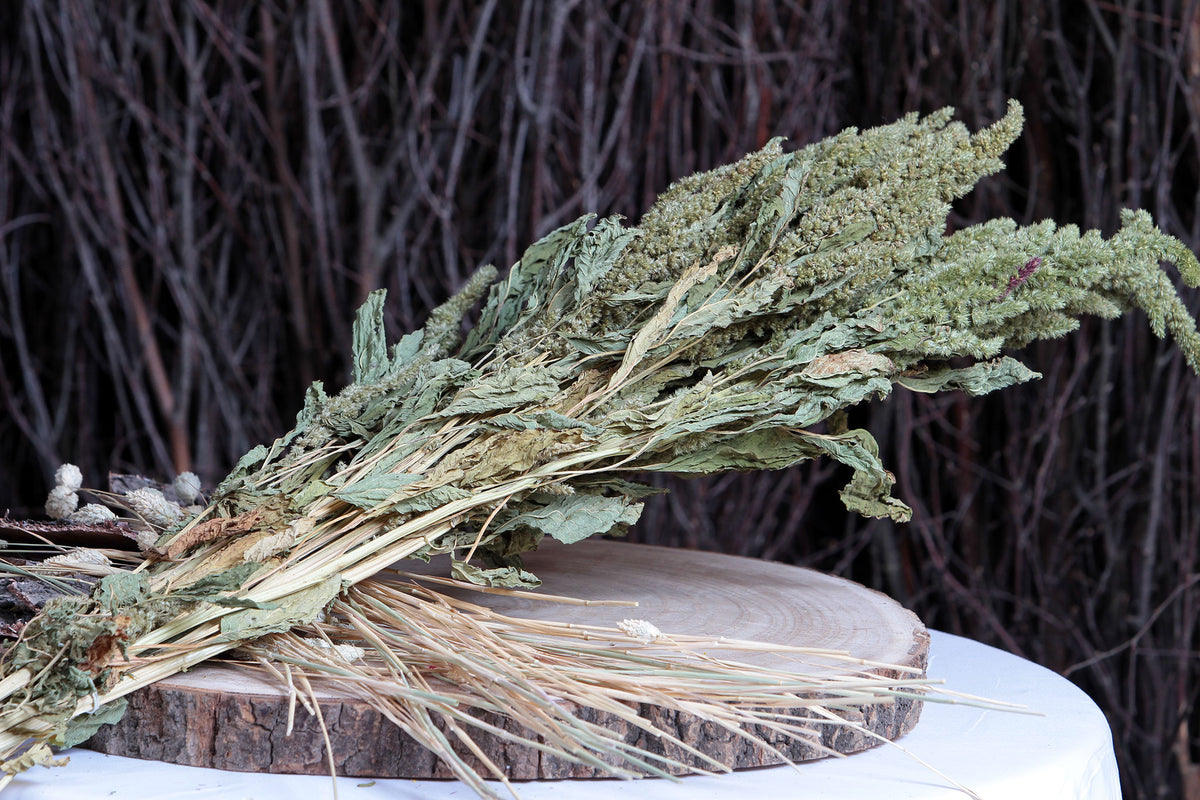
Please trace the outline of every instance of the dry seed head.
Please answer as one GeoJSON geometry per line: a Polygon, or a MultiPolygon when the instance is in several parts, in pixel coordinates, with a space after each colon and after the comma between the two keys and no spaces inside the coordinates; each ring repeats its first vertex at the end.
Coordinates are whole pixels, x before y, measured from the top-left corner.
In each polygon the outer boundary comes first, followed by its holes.
{"type": "Polygon", "coordinates": [[[159,537],[158,533],[152,530],[141,530],[136,532],[136,543],[140,551],[144,553],[156,551],[156,544],[159,537]]]}
{"type": "Polygon", "coordinates": [[[131,509],[148,523],[162,527],[168,527],[183,519],[184,511],[177,505],[167,500],[160,490],[149,488],[142,488],[125,493],[125,498],[131,509]]]}
{"type": "Polygon", "coordinates": [[[68,516],[67,520],[72,523],[82,525],[98,525],[117,520],[116,515],[106,506],[92,503],[83,506],[68,516]]]}
{"type": "Polygon", "coordinates": [[[173,485],[177,495],[184,504],[193,504],[200,495],[201,488],[201,484],[200,480],[196,474],[190,471],[179,474],[176,478],[173,485]]]}
{"type": "Polygon", "coordinates": [[[68,517],[76,510],[79,500],[78,495],[68,486],[58,484],[51,490],[45,504],[45,512],[51,519],[62,520],[68,517]]]}
{"type": "Polygon", "coordinates": [[[45,559],[44,564],[67,567],[88,566],[111,566],[111,562],[104,554],[97,550],[89,548],[73,548],[65,553],[45,559]]]}
{"type": "Polygon", "coordinates": [[[64,487],[72,491],[76,491],[82,487],[82,476],[81,471],[76,465],[68,463],[64,463],[56,470],[55,477],[56,485],[64,487]]]}

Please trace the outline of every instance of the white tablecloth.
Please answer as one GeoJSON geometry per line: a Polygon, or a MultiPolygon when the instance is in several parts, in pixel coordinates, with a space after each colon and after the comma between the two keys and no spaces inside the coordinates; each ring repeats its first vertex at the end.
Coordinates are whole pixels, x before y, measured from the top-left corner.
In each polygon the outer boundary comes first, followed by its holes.
{"type": "MultiPolygon", "coordinates": [[[[927,703],[916,729],[898,742],[907,752],[886,745],[842,759],[829,759],[788,767],[761,768],[713,777],[688,777],[675,782],[657,779],[516,783],[523,800],[596,800],[611,798],[657,800],[783,800],[787,798],[854,800],[936,800],[968,797],[918,761],[917,757],[987,800],[1119,800],[1120,789],[1110,730],[1102,713],[1086,695],[1067,680],[1035,664],[969,639],[933,632],[929,677],[944,680],[948,688],[990,699],[1023,704],[1044,717],[927,703]]],[[[321,800],[334,797],[329,777],[264,775],[228,772],[129,759],[73,749],[68,767],[36,768],[17,777],[4,793],[5,800],[233,800],[321,800]]],[[[341,779],[337,779],[340,800],[473,800],[474,794],[460,783],[447,781],[341,779]]]]}

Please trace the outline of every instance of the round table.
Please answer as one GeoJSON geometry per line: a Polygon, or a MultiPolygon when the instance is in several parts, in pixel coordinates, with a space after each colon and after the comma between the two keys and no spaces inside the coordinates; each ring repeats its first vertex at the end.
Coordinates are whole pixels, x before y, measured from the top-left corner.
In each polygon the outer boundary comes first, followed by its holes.
{"type": "MultiPolygon", "coordinates": [[[[672,781],[658,779],[515,783],[523,800],[626,798],[630,800],[740,800],[745,797],[856,800],[934,800],[970,797],[952,783],[958,782],[985,800],[1085,800],[1119,800],[1121,794],[1110,729],[1103,714],[1088,696],[1064,678],[1036,664],[971,640],[933,631],[928,677],[945,681],[946,688],[992,700],[1021,704],[1038,715],[985,710],[969,706],[927,703],[917,728],[897,742],[844,758],[741,771],[719,776],[694,776],[672,781]]],[[[58,768],[36,768],[17,776],[5,792],[5,800],[98,800],[119,797],[123,800],[316,800],[335,796],[329,777],[235,773],[103,755],[81,749],[71,749],[69,766],[58,768]]],[[[473,800],[473,792],[459,782],[338,778],[339,800],[473,800]]]]}

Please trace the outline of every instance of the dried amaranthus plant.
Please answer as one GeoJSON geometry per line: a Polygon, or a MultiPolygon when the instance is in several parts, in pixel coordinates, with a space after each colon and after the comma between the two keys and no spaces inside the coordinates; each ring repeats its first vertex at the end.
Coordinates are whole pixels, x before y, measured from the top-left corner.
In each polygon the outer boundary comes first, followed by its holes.
{"type": "MultiPolygon", "coordinates": [[[[787,154],[777,140],[736,163],[676,182],[632,228],[615,219],[580,218],[531,246],[503,280],[485,266],[420,329],[389,348],[383,335],[383,293],[372,295],[355,321],[353,384],[332,396],[314,384],[292,432],[244,456],[201,512],[164,530],[141,567],[102,578],[91,595],[54,600],[3,659],[0,743],[12,772],[49,755],[46,743],[78,741],[90,712],[145,684],[239,646],[263,654],[303,646],[293,633],[329,610],[376,665],[409,715],[408,732],[436,750],[482,793],[490,791],[423,723],[431,713],[455,713],[416,690],[414,664],[455,686],[455,698],[489,705],[488,686],[473,686],[469,644],[450,657],[399,649],[414,636],[392,635],[420,615],[421,595],[367,580],[398,560],[450,553],[454,578],[494,587],[535,587],[520,558],[547,536],[567,543],[623,529],[637,520],[646,489],[635,476],[655,471],[686,475],[782,468],[807,459],[830,457],[854,469],[841,497],[849,508],[868,515],[908,519],[870,433],[837,423],[842,409],[894,389],[984,393],[1037,377],[1004,351],[1071,331],[1082,314],[1112,317],[1140,307],[1158,334],[1172,334],[1194,369],[1200,367],[1200,336],[1160,262],[1176,263],[1190,286],[1200,282],[1200,264],[1179,241],[1159,231],[1144,212],[1129,212],[1112,238],[1047,221],[1029,227],[1000,219],[947,234],[949,204],[1001,166],[1000,156],[1021,130],[1022,113],[1015,103],[997,124],[972,135],[946,111],[862,132],[851,130],[787,154]],[[486,294],[479,322],[460,342],[462,318],[486,294]]],[[[527,692],[502,709],[535,727],[540,714],[567,714],[527,692]]],[[[568,758],[608,752],[603,738],[582,733],[556,745],[568,758]]],[[[713,713],[728,713],[727,693],[687,685],[687,704],[705,696],[713,713]]],[[[641,770],[653,756],[625,748],[620,757],[641,770]]],[[[803,691],[794,683],[779,690],[791,708],[803,691]]],[[[879,685],[880,699],[901,690],[879,685]]],[[[757,708],[770,701],[748,692],[757,708]]],[[[514,670],[514,685],[532,677],[514,670]]]]}

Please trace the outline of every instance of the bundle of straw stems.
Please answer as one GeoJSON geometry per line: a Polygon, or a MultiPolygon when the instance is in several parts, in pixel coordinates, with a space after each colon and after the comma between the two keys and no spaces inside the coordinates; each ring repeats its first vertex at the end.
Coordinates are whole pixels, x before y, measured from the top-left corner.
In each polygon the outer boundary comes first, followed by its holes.
{"type": "MultiPolygon", "coordinates": [[[[112,613],[88,606],[86,611],[119,619],[110,643],[99,637],[88,648],[107,647],[88,668],[97,676],[97,690],[78,698],[69,693],[51,708],[32,700],[66,646],[36,674],[28,667],[9,672],[0,683],[0,696],[8,701],[0,720],[0,745],[8,761],[6,782],[17,770],[48,758],[44,743],[62,739],[65,719],[81,718],[142,687],[234,649],[286,681],[303,685],[319,675],[369,702],[448,764],[454,773],[483,796],[496,796],[486,778],[507,782],[505,765],[492,762],[472,741],[470,729],[484,730],[567,760],[592,765],[617,778],[728,770],[726,766],[637,715],[630,704],[650,703],[696,715],[785,756],[753,733],[800,738],[819,749],[823,727],[854,726],[835,712],[924,693],[928,681],[879,677],[866,671],[881,666],[903,673],[913,668],[865,662],[846,653],[696,637],[670,636],[649,645],[618,630],[507,618],[436,591],[424,581],[388,572],[388,566],[430,547],[465,515],[491,513],[507,500],[572,475],[588,474],[624,451],[615,449],[558,459],[462,500],[433,509],[395,527],[365,519],[358,509],[332,497],[319,501],[293,529],[303,530],[286,556],[264,566],[240,587],[204,601],[156,626],[139,622],[135,604],[112,613]],[[833,678],[760,668],[701,655],[699,650],[716,645],[723,650],[768,650],[792,657],[797,665],[843,661],[856,676],[833,678]],[[614,715],[661,740],[667,749],[649,753],[580,718],[564,701],[614,715]],[[261,608],[270,616],[273,603],[291,612],[229,635],[221,620],[261,608]],[[329,645],[350,642],[369,650],[370,657],[350,661],[329,645]],[[525,735],[490,722],[480,712],[494,712],[517,720],[525,735]],[[463,747],[486,767],[482,773],[461,753],[463,747]],[[794,717],[795,709],[808,709],[810,716],[794,717]],[[443,719],[452,739],[435,721],[443,719]]],[[[183,560],[156,564],[148,559],[136,571],[150,573],[147,597],[166,598],[225,570],[230,543],[215,540],[183,560]]],[[[463,422],[455,419],[399,467],[423,474],[461,433],[463,422]]],[[[207,518],[201,514],[175,536],[184,538],[207,518]]],[[[36,641],[37,621],[25,641],[36,641]]],[[[316,701],[305,704],[319,716],[316,701]]]]}
{"type": "MultiPolygon", "coordinates": [[[[10,761],[31,739],[49,742],[63,733],[63,719],[83,716],[140,688],[238,647],[258,661],[276,661],[336,676],[339,684],[372,701],[411,735],[438,754],[481,793],[490,792],[433,723],[430,714],[445,715],[462,743],[472,746],[463,724],[512,737],[466,711],[473,708],[512,715],[533,733],[524,742],[567,759],[599,764],[616,776],[635,775],[622,761],[653,774],[669,774],[682,763],[642,753],[576,718],[558,702],[564,700],[614,713],[658,736],[674,738],[633,714],[624,703],[641,700],[683,710],[736,730],[749,723],[812,739],[814,720],[776,719],[770,709],[814,708],[824,711],[888,700],[925,682],[863,677],[852,682],[765,670],[696,656],[693,649],[714,640],[673,638],[652,648],[620,631],[499,618],[485,607],[457,601],[415,581],[382,574],[391,565],[424,549],[454,528],[455,520],[473,513],[490,513],[507,500],[570,475],[587,474],[587,461],[608,459],[621,450],[556,459],[527,474],[419,515],[398,527],[364,519],[358,509],[334,498],[323,498],[294,529],[304,530],[286,557],[264,566],[240,587],[200,603],[150,629],[134,615],[115,613],[119,621],[109,643],[101,639],[89,647],[112,646],[89,667],[98,676],[106,671],[104,687],[78,698],[68,695],[50,709],[29,700],[32,689],[51,675],[66,645],[36,675],[30,666],[9,672],[0,683],[0,696],[8,701],[0,720],[0,748],[10,761]],[[274,604],[294,612],[232,636],[222,634],[222,619],[274,604]],[[357,642],[372,648],[372,658],[352,664],[314,643],[324,640],[357,642]],[[306,636],[293,632],[262,636],[264,631],[308,623],[306,636]],[[314,626],[316,611],[327,607],[331,617],[314,626]],[[671,650],[693,654],[681,660],[671,650]]],[[[222,539],[197,550],[188,559],[155,565],[147,559],[136,571],[150,572],[148,597],[167,597],[223,571],[230,544],[222,539]]],[[[840,659],[864,671],[874,666],[840,653],[720,640],[721,649],[768,648],[800,658],[840,659]]],[[[462,422],[454,421],[421,453],[403,461],[402,468],[424,474],[432,465],[425,461],[459,436],[462,422]]],[[[485,761],[491,777],[504,779],[504,767],[485,761]]],[[[175,536],[185,537],[205,520],[202,514],[175,536]]],[[[35,758],[15,758],[10,770],[33,763],[35,758]]],[[[682,751],[705,758],[684,742],[672,740],[682,751]]],[[[39,623],[33,622],[25,642],[35,642],[39,623]]],[[[847,724],[829,712],[829,724],[847,724]]]]}

